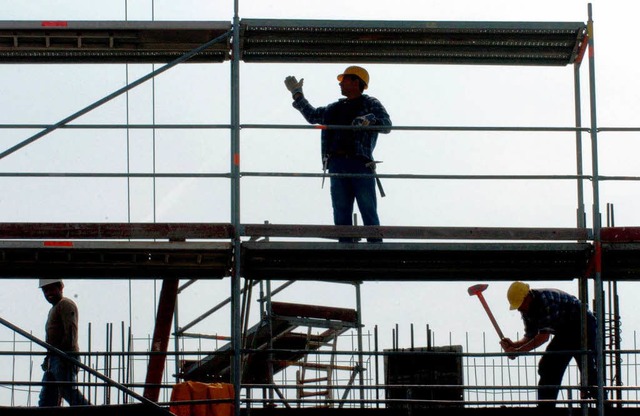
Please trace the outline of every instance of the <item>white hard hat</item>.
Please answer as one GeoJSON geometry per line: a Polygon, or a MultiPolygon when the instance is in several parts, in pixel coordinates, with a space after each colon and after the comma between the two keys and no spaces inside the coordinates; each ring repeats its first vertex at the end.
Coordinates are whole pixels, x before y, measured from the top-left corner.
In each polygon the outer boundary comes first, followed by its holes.
{"type": "Polygon", "coordinates": [[[39,279],[39,286],[37,287],[42,288],[50,284],[57,283],[62,283],[62,279],[39,279]]]}

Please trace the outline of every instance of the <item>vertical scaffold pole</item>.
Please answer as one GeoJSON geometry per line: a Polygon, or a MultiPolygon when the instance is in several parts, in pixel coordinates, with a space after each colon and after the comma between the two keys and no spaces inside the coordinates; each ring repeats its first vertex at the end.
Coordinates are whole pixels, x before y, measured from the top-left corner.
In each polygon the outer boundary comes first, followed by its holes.
{"type": "Polygon", "coordinates": [[[602,254],[600,233],[601,227],[601,218],[599,208],[599,181],[597,132],[598,134],[596,103],[594,35],[592,12],[592,4],[588,3],[588,22],[587,26],[589,47],[589,74],[590,96],[590,114],[592,157],[592,164],[593,214],[594,264],[594,283],[595,311],[598,322],[596,337],[596,362],[598,370],[598,392],[597,403],[599,416],[604,416],[604,353],[603,349],[604,335],[603,327],[604,319],[604,310],[601,259],[602,254]]]}
{"type": "Polygon", "coordinates": [[[577,181],[577,215],[576,220],[578,228],[586,228],[586,224],[584,198],[584,186],[582,176],[584,174],[583,163],[582,130],[580,130],[582,127],[581,100],[581,91],[580,72],[581,56],[578,61],[574,64],[574,104],[576,135],[576,174],[579,178],[577,181]]]}
{"type": "Polygon", "coordinates": [[[240,285],[241,274],[240,266],[241,262],[240,257],[240,164],[240,116],[239,93],[240,73],[239,62],[240,58],[239,33],[239,0],[234,0],[233,36],[232,43],[231,72],[231,207],[231,221],[234,228],[234,262],[231,277],[231,320],[232,348],[233,352],[232,359],[232,382],[234,386],[234,414],[239,415],[240,411],[241,362],[242,362],[241,350],[240,285]]]}
{"type": "MultiPolygon", "coordinates": [[[[574,64],[574,110],[576,133],[576,173],[579,177],[577,181],[577,197],[576,226],[579,228],[586,228],[586,217],[584,201],[584,186],[582,176],[584,173],[583,162],[582,129],[581,92],[580,69],[585,50],[586,45],[583,45],[578,55],[574,64]]],[[[579,277],[579,297],[582,303],[581,310],[581,341],[580,346],[582,352],[588,350],[586,317],[588,308],[588,282],[589,276],[586,274],[579,277]]],[[[586,371],[580,371],[580,381],[582,386],[588,385],[588,379],[586,371]]],[[[583,370],[588,368],[587,363],[588,358],[585,354],[580,357],[583,370]]],[[[583,404],[582,409],[583,416],[587,414],[588,410],[587,406],[583,404]]]]}

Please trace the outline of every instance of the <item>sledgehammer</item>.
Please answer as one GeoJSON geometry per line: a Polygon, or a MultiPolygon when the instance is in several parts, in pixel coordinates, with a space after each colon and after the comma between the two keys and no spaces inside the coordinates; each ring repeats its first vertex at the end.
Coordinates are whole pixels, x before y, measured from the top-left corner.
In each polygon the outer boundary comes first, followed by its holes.
{"type": "Polygon", "coordinates": [[[489,307],[482,293],[482,292],[488,288],[488,284],[477,284],[468,288],[468,294],[471,296],[477,295],[478,299],[479,299],[496,331],[501,340],[505,338],[500,328],[489,307]]]}

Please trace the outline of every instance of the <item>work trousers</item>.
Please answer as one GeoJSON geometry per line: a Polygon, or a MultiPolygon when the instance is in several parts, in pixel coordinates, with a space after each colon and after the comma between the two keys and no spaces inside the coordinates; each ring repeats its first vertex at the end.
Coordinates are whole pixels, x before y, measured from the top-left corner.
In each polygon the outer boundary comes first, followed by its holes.
{"type": "Polygon", "coordinates": [[[70,406],[83,405],[88,405],[90,404],[84,396],[79,391],[74,383],[77,381],[76,366],[57,356],[48,356],[48,367],[43,376],[42,382],[68,382],[60,385],[50,384],[44,384],[41,390],[39,398],[39,407],[60,406],[62,397],[70,406]]]}
{"type": "MultiPolygon", "coordinates": [[[[354,208],[354,202],[357,202],[362,219],[364,225],[380,225],[377,209],[376,187],[375,178],[371,169],[365,165],[366,160],[359,157],[351,157],[331,156],[328,163],[329,172],[333,174],[366,174],[368,177],[331,177],[331,192],[334,221],[334,225],[353,225],[352,219],[354,208]]],[[[341,238],[340,242],[354,242],[353,238],[341,238]]],[[[371,242],[380,242],[382,239],[367,239],[371,242]]]]}
{"type": "MultiPolygon", "coordinates": [[[[557,331],[540,360],[538,370],[540,377],[539,381],[538,400],[552,400],[538,406],[543,407],[554,407],[565,371],[573,357],[581,371],[585,370],[582,367],[582,355],[578,352],[581,348],[581,332],[580,321],[561,331],[557,331]],[[577,351],[572,353],[561,353],[561,351],[577,351]]],[[[593,315],[589,314],[587,318],[587,357],[588,386],[585,392],[587,396],[593,398],[597,398],[597,370],[595,358],[596,321],[593,315]]]]}

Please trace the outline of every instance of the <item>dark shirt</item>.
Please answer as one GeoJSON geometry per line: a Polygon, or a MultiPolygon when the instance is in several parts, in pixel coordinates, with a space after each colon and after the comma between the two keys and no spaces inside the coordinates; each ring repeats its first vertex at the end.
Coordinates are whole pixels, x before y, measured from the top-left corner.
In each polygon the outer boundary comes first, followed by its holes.
{"type": "MultiPolygon", "coordinates": [[[[383,105],[376,98],[363,94],[358,100],[341,99],[324,107],[314,108],[303,95],[292,103],[293,107],[300,111],[307,121],[312,124],[333,125],[351,125],[355,117],[370,114],[375,116],[374,126],[391,126],[391,120],[383,105]],[[355,101],[350,103],[347,101],[355,101]]],[[[377,141],[378,133],[389,133],[391,130],[362,130],[358,131],[352,130],[323,129],[321,135],[321,149],[322,157],[329,155],[349,141],[348,148],[355,156],[359,156],[367,160],[373,160],[373,151],[377,141]]]]}
{"type": "MultiPolygon", "coordinates": [[[[362,110],[364,98],[361,96],[355,99],[338,101],[337,105],[329,106],[324,118],[327,125],[340,125],[349,126],[362,110]]],[[[356,154],[355,137],[355,130],[341,130],[335,129],[327,131],[327,152],[332,155],[337,154],[354,156],[356,154]]]]}
{"type": "Polygon", "coordinates": [[[565,331],[580,325],[581,307],[581,302],[576,297],[558,289],[531,289],[532,300],[529,309],[526,313],[522,312],[522,318],[525,325],[525,337],[532,338],[539,333],[545,333],[554,334],[565,331]]]}

